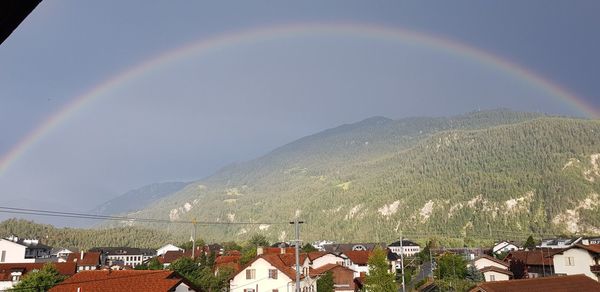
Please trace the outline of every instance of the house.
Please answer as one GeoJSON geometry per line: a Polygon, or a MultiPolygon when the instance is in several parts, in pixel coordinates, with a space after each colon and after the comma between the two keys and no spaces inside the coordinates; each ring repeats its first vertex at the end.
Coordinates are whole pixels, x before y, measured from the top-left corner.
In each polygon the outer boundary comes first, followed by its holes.
{"type": "Polygon", "coordinates": [[[77,266],[77,271],[92,270],[96,270],[101,266],[103,261],[102,258],[103,255],[99,252],[87,252],[81,251],[83,252],[73,253],[69,254],[66,260],[67,263],[75,263],[77,266]]]}
{"type": "MultiPolygon", "coordinates": [[[[295,291],[295,283],[296,271],[290,267],[290,262],[287,257],[294,254],[261,254],[256,257],[232,277],[230,281],[230,291],[235,292],[251,292],[266,291],[275,292],[295,291]]],[[[301,275],[300,287],[304,291],[316,291],[316,279],[311,279],[309,275],[301,275]]]]}
{"type": "Polygon", "coordinates": [[[64,248],[52,248],[50,253],[50,257],[56,259],[57,262],[65,262],[69,254],[76,252],[70,249],[64,248]]]}
{"type": "Polygon", "coordinates": [[[119,265],[126,266],[134,268],[137,266],[142,264],[148,260],[155,256],[156,251],[151,249],[134,248],[126,247],[98,247],[90,249],[91,252],[101,252],[106,261],[101,264],[110,266],[115,265],[119,265]]]}
{"type": "Polygon", "coordinates": [[[323,252],[311,252],[307,254],[306,253],[306,257],[302,264],[303,268],[313,269],[317,269],[324,266],[328,264],[333,264],[344,265],[347,259],[339,255],[333,253],[323,252]]]}
{"type": "Polygon", "coordinates": [[[555,238],[543,239],[538,247],[543,248],[549,248],[562,249],[570,247],[581,242],[583,238],[581,237],[577,237],[579,238],[555,238]]]}
{"type": "Polygon", "coordinates": [[[333,276],[334,290],[338,292],[351,292],[355,291],[356,286],[354,280],[354,271],[346,267],[342,266],[338,264],[327,264],[318,268],[310,270],[310,278],[317,278],[327,273],[327,272],[331,272],[333,276]]]}
{"type": "Polygon", "coordinates": [[[556,253],[562,251],[558,249],[544,248],[537,248],[530,250],[524,250],[512,251],[505,257],[504,261],[508,263],[510,267],[509,269],[513,272],[515,279],[531,278],[552,276],[555,274],[552,256],[556,253]]]}
{"type": "Polygon", "coordinates": [[[42,244],[36,239],[25,239],[14,236],[11,236],[6,238],[0,239],[0,263],[25,263],[29,262],[32,263],[36,261],[36,259],[43,258],[49,258],[50,256],[51,247],[42,244]]]}
{"type": "MultiPolygon", "coordinates": [[[[45,263],[4,263],[0,265],[0,291],[4,291],[10,289],[19,282],[22,278],[24,276],[30,272],[42,269],[45,263]]],[[[73,263],[53,263],[53,264],[61,275],[70,276],[74,275],[76,272],[76,265],[73,263]]]]}
{"type": "Polygon", "coordinates": [[[495,254],[500,254],[502,253],[520,249],[520,247],[516,245],[516,243],[512,241],[502,241],[500,242],[495,244],[492,248],[492,252],[495,254]]]}
{"type": "Polygon", "coordinates": [[[577,291],[600,291],[600,283],[597,282],[583,275],[559,276],[539,278],[525,279],[507,281],[489,282],[484,282],[469,290],[471,292],[520,292],[524,291],[535,292],[554,292],[577,291]]]}
{"type": "Polygon", "coordinates": [[[340,254],[341,256],[345,257],[345,261],[344,265],[354,271],[354,278],[358,278],[362,274],[368,274],[368,260],[371,255],[371,251],[364,250],[356,251],[350,250],[352,251],[347,251],[340,254]]]}
{"type": "Polygon", "coordinates": [[[584,245],[595,244],[600,244],[600,237],[586,237],[588,238],[583,238],[580,243],[584,245]]]}
{"type": "Polygon", "coordinates": [[[513,273],[509,269],[509,264],[497,259],[486,255],[482,255],[473,261],[473,266],[482,273],[486,282],[497,281],[504,281],[509,280],[513,278],[513,273]]]}
{"type": "MultiPolygon", "coordinates": [[[[202,253],[206,253],[209,249],[205,247],[196,247],[195,251],[192,254],[192,250],[184,250],[168,251],[164,254],[157,257],[158,261],[166,268],[173,262],[182,257],[187,257],[197,259],[201,256],[202,253]]],[[[151,259],[149,258],[142,263],[146,263],[151,259]]]]}
{"type": "Polygon", "coordinates": [[[403,241],[398,241],[391,243],[388,247],[390,251],[400,256],[402,252],[404,256],[413,256],[418,253],[420,252],[420,246],[416,243],[412,241],[408,240],[401,240],[403,241]]]}
{"type": "Polygon", "coordinates": [[[98,270],[96,271],[83,271],[74,275],[50,289],[51,292],[98,291],[109,291],[132,292],[136,291],[155,292],[167,292],[174,291],[178,292],[189,291],[201,291],[201,290],[175,272],[164,270],[98,270]]]}
{"type": "Polygon", "coordinates": [[[375,248],[379,247],[385,250],[387,247],[385,243],[346,243],[344,244],[332,244],[322,245],[323,251],[334,253],[340,253],[348,251],[373,251],[375,248]]]}
{"type": "Polygon", "coordinates": [[[158,249],[157,248],[156,255],[159,256],[163,255],[168,251],[184,251],[184,249],[183,249],[171,244],[168,244],[164,246],[158,249]]]}
{"type": "Polygon", "coordinates": [[[555,273],[558,275],[568,275],[583,274],[596,281],[600,280],[600,244],[590,245],[585,245],[577,244],[553,255],[553,261],[555,273]]]}

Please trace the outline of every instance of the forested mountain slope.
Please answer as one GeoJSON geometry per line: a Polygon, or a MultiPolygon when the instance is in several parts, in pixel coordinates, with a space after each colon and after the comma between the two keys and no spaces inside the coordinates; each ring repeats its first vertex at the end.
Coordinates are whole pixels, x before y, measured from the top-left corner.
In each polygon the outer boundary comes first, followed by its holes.
{"type": "MultiPolygon", "coordinates": [[[[401,230],[407,234],[428,236],[433,235],[463,238],[493,238],[524,234],[575,233],[600,233],[600,121],[555,117],[498,110],[472,113],[450,118],[413,118],[394,121],[386,118],[371,118],[355,124],[345,125],[297,140],[255,160],[227,167],[208,178],[190,184],[180,191],[157,202],[133,216],[179,220],[196,218],[202,221],[237,222],[267,222],[262,225],[235,225],[201,226],[200,231],[207,240],[228,240],[254,233],[263,233],[273,239],[290,239],[292,229],[285,223],[297,215],[307,222],[303,227],[303,239],[368,240],[391,240],[397,238],[401,230]]],[[[189,225],[173,229],[176,234],[189,234],[189,225]]],[[[158,224],[152,228],[165,228],[158,224]]]]}

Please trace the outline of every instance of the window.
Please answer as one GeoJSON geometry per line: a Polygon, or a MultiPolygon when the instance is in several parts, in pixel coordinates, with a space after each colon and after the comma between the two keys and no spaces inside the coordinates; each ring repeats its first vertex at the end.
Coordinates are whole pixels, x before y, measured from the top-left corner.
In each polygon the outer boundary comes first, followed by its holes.
{"type": "Polygon", "coordinates": [[[566,261],[565,265],[568,266],[573,266],[575,265],[574,261],[574,257],[565,257],[565,263],[566,261]]]}
{"type": "Polygon", "coordinates": [[[6,258],[6,250],[3,250],[1,251],[0,262],[5,262],[6,258]]]}
{"type": "Polygon", "coordinates": [[[246,272],[246,279],[255,279],[256,277],[255,273],[256,273],[255,269],[247,269],[246,272]]]}
{"type": "Polygon", "coordinates": [[[495,281],[495,275],[490,275],[490,281],[495,281]]]}
{"type": "Polygon", "coordinates": [[[278,277],[278,270],[276,269],[269,269],[269,279],[277,279],[278,277]]]}

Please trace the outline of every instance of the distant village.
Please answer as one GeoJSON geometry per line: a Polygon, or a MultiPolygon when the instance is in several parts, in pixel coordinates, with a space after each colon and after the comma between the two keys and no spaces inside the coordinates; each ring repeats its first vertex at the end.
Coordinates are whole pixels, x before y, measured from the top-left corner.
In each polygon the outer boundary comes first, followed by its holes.
{"type": "MultiPolygon", "coordinates": [[[[65,280],[53,286],[49,291],[208,291],[203,287],[199,287],[180,273],[169,268],[177,261],[186,258],[199,263],[201,259],[212,258],[212,273],[218,274],[220,270],[227,269],[231,271],[223,290],[241,292],[279,292],[300,291],[305,292],[326,291],[318,287],[319,280],[327,274],[332,278],[332,291],[369,291],[365,285],[372,267],[369,260],[376,251],[385,253],[387,273],[394,275],[397,291],[448,291],[439,285],[439,280],[449,271],[444,257],[459,259],[460,266],[452,266],[455,277],[458,270],[463,270],[472,277],[476,273],[480,276],[467,291],[523,291],[545,287],[543,291],[600,291],[600,238],[551,238],[532,243],[522,243],[506,240],[484,248],[446,248],[420,245],[411,240],[405,239],[390,243],[338,243],[327,241],[320,241],[297,248],[288,242],[280,242],[266,246],[256,246],[256,253],[244,263],[242,251],[234,249],[228,250],[220,244],[208,244],[185,249],[172,244],[168,244],[156,250],[132,247],[96,247],[84,251],[48,246],[39,240],[10,236],[0,240],[0,291],[10,290],[27,277],[38,272],[50,263],[65,280]],[[153,262],[158,268],[146,269],[153,262]]],[[[451,291],[462,291],[457,287],[451,291]]],[[[47,291],[43,287],[38,291],[47,291]]]]}

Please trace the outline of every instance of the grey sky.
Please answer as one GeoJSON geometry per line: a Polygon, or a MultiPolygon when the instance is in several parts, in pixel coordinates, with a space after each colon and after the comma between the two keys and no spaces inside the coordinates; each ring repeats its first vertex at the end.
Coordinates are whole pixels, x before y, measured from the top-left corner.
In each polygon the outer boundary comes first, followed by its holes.
{"type": "MultiPolygon", "coordinates": [[[[419,115],[450,115],[484,108],[509,107],[514,109],[576,115],[581,115],[563,102],[548,98],[547,93],[507,74],[443,51],[396,41],[326,34],[279,38],[227,47],[208,54],[191,56],[129,83],[86,106],[38,142],[0,177],[0,204],[22,206],[41,200],[45,207],[63,210],[85,210],[132,188],[158,181],[199,179],[229,163],[251,159],[287,142],[324,129],[378,115],[396,118],[419,115]],[[75,202],[64,206],[62,200],[75,202]]],[[[291,23],[342,22],[376,24],[392,28],[399,27],[452,39],[486,51],[518,64],[574,92],[596,108],[600,107],[600,68],[598,28],[600,3],[596,1],[447,1],[296,1],[43,1],[0,48],[0,156],[4,156],[24,136],[75,98],[114,75],[143,61],[191,42],[244,29],[280,26],[291,23]]]]}

